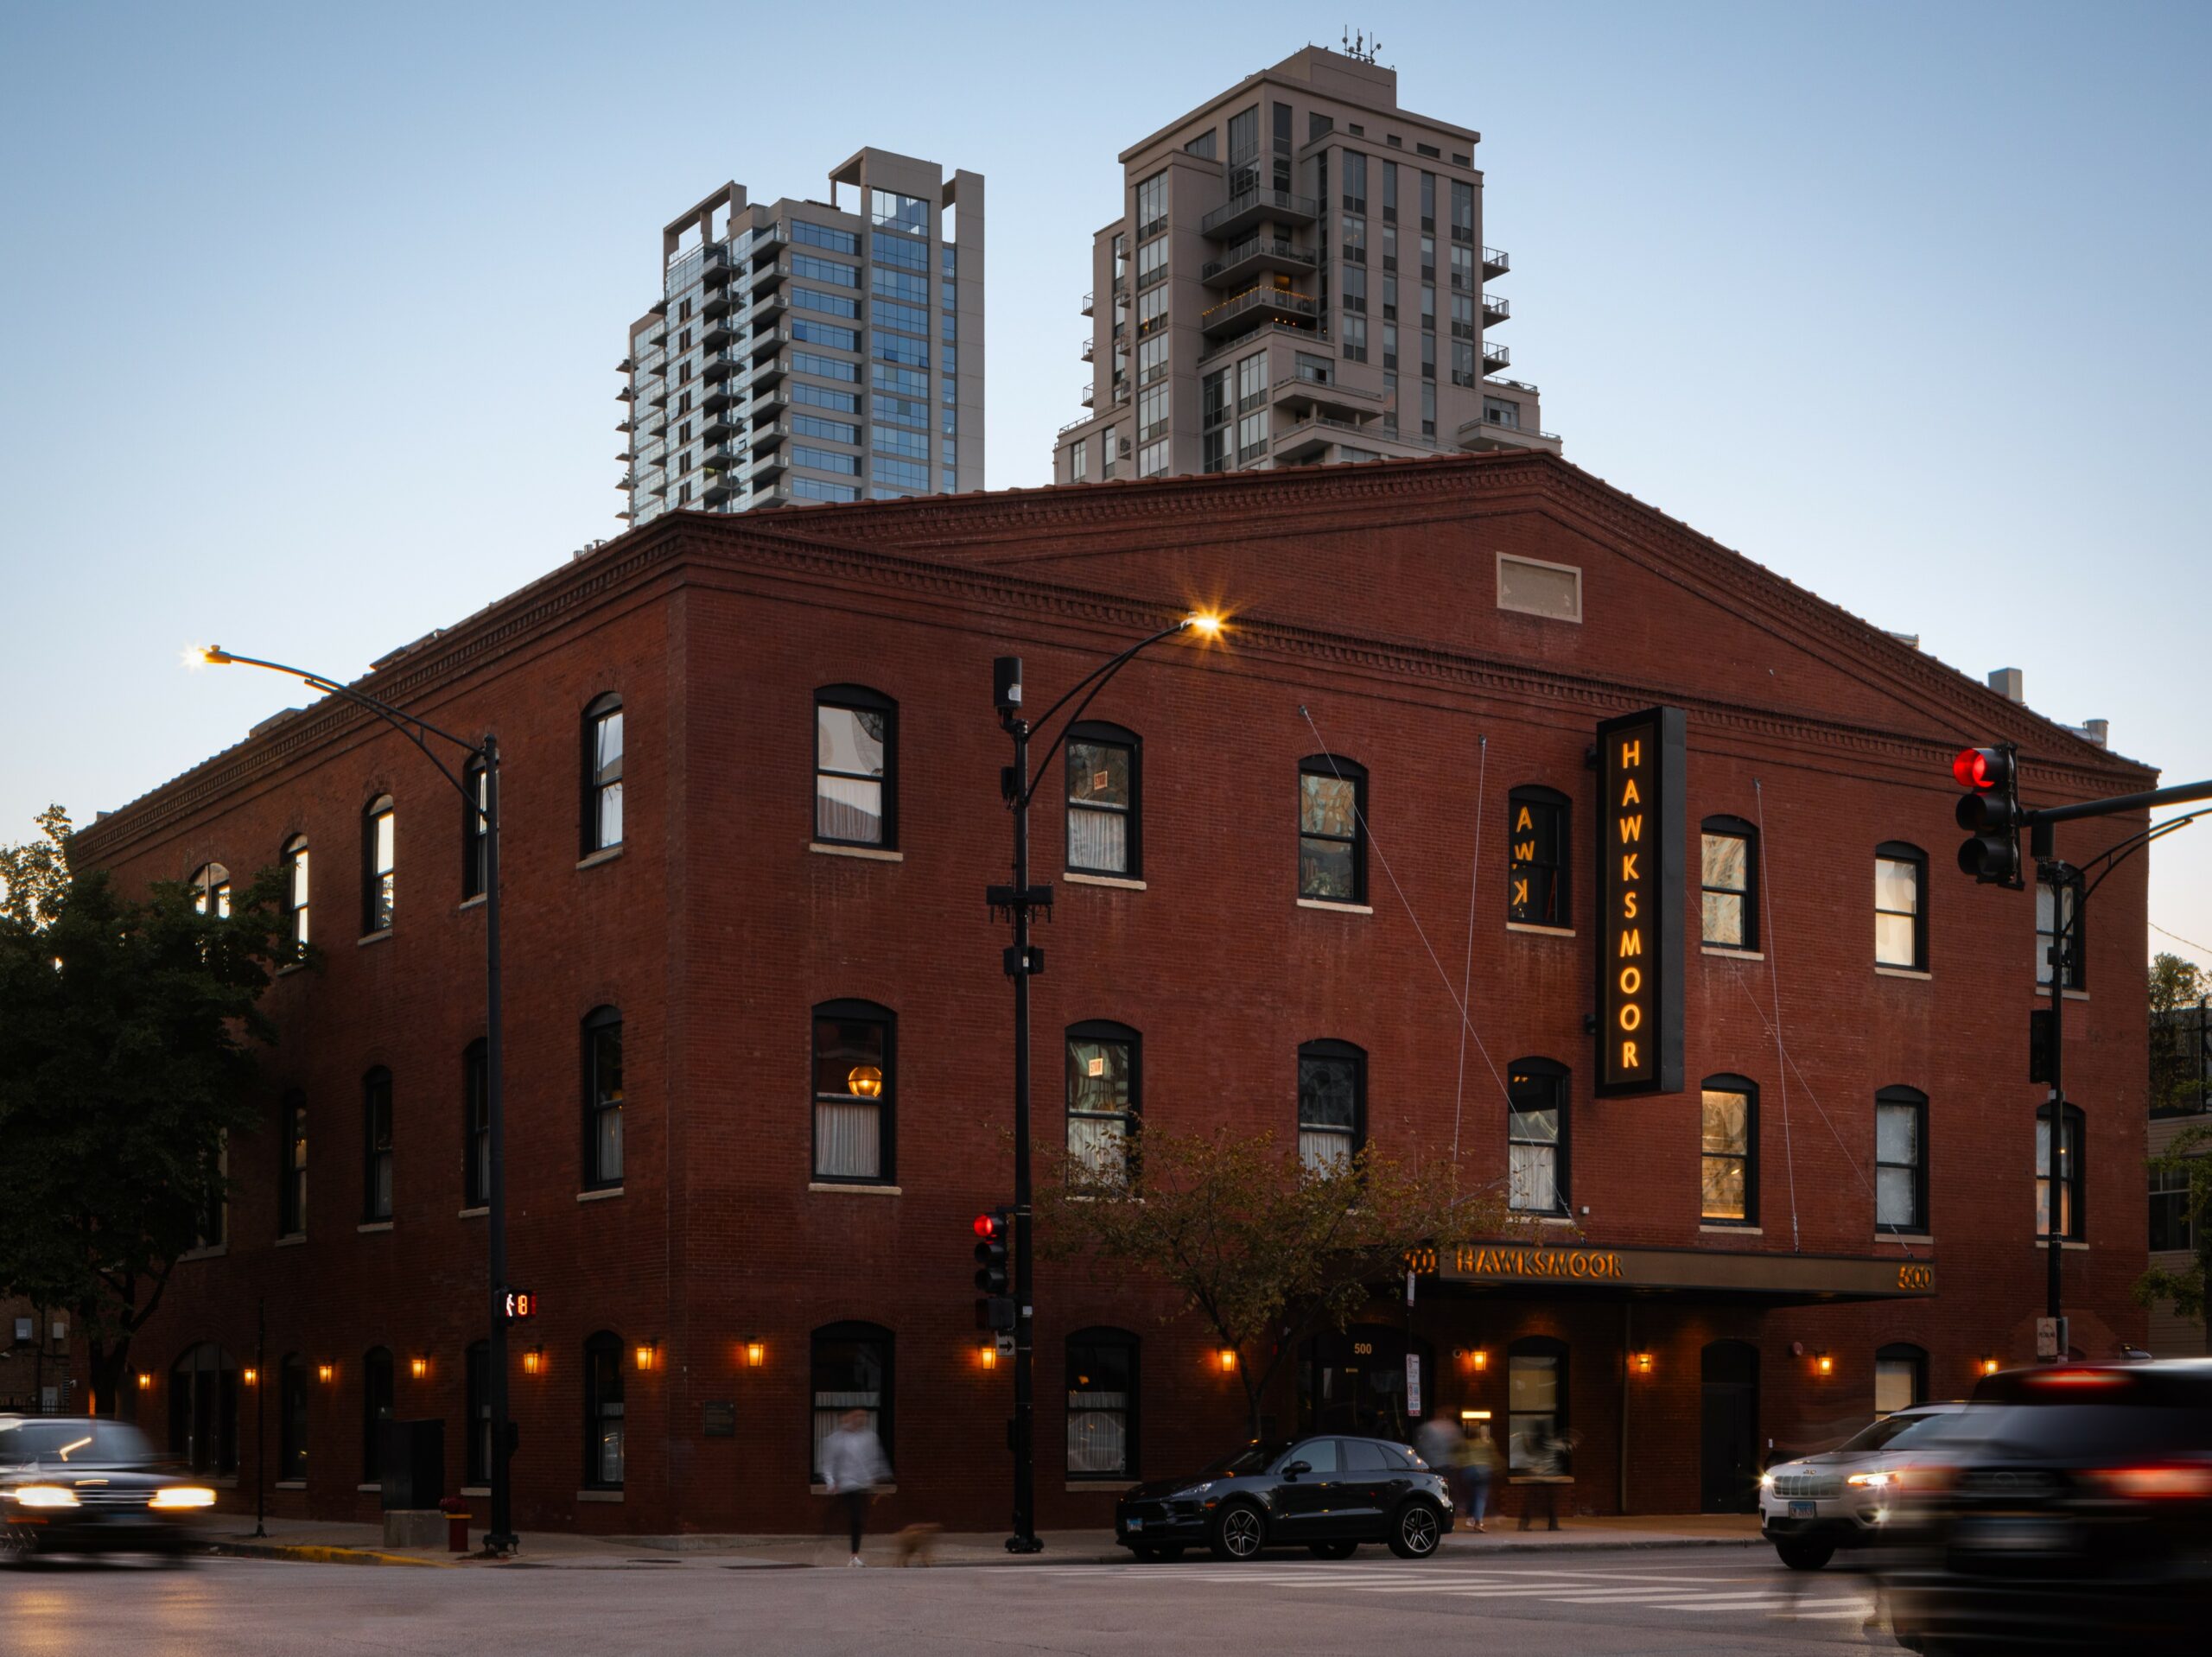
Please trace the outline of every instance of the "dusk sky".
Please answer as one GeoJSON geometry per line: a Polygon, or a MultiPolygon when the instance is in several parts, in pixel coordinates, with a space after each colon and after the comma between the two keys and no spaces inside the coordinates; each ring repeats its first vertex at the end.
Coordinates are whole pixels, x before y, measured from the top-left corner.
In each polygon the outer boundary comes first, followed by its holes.
{"type": "MultiPolygon", "coordinates": [[[[1481,130],[1486,242],[1510,250],[1512,374],[1536,384],[1569,460],[1970,674],[2018,666],[2032,707],[2064,721],[2109,718],[2113,746],[2182,782],[2212,775],[2203,641],[2212,614],[2212,330],[2206,311],[2212,10],[2201,5],[1826,4],[1154,8],[463,5],[13,5],[0,14],[0,585],[10,626],[0,680],[16,733],[0,775],[0,841],[24,840],[50,800],[89,822],[238,740],[296,689],[245,670],[185,676],[179,648],[209,640],[347,676],[619,532],[617,373],[629,323],[658,293],[658,227],[729,179],[761,198],[825,194],[827,169],[868,143],[987,175],[989,486],[1048,482],[1052,434],[1077,415],[1091,232],[1117,213],[1118,150],[1238,78],[1353,25],[1378,33],[1407,108],[1481,130]]],[[[2212,967],[2212,818],[2155,855],[2149,942],[2212,967]]]]}

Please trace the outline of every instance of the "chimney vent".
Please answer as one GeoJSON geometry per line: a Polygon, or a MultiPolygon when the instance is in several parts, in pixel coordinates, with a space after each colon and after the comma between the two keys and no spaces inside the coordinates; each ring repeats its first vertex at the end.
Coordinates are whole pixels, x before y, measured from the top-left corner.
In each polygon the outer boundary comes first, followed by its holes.
{"type": "Polygon", "coordinates": [[[1988,673],[1987,682],[1990,688],[2015,703],[2024,703],[2023,671],[2017,668],[2002,668],[1988,673]]]}
{"type": "Polygon", "coordinates": [[[2085,721],[2081,729],[2082,734],[2089,741],[2101,748],[2108,747],[2109,720],[2101,718],[2085,721]]]}

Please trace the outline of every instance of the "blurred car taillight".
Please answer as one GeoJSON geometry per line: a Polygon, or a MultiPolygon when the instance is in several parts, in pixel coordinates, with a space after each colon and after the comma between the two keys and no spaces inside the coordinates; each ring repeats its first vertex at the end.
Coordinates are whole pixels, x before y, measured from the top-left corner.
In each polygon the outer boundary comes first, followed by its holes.
{"type": "Polygon", "coordinates": [[[2212,1463],[2173,1463],[2093,1470],[2084,1476],[2113,1495],[2132,1500],[2197,1500],[2212,1498],[2212,1463]]]}

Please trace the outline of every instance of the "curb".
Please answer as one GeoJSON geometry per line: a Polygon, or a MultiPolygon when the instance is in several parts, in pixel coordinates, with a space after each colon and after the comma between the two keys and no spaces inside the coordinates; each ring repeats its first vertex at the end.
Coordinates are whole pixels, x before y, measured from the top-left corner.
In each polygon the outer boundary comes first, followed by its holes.
{"type": "Polygon", "coordinates": [[[417,1558],[376,1551],[326,1546],[244,1542],[216,1542],[207,1545],[206,1551],[215,1555],[313,1563],[407,1566],[423,1568],[460,1568],[459,1561],[417,1558]]]}

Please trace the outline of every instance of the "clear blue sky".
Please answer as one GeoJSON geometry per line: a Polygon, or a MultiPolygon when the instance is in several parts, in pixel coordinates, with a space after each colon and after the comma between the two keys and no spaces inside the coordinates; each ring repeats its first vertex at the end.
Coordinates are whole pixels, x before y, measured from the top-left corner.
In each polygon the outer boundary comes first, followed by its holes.
{"type": "MultiPolygon", "coordinates": [[[[22,839],[49,799],[87,819],[184,770],[291,698],[258,675],[179,673],[178,647],[213,638],[341,673],[523,584],[617,523],[615,398],[626,326],[656,293],[658,225],[723,180],[766,195],[820,194],[828,168],[867,143],[983,172],[989,181],[990,486],[1045,481],[1051,434],[1076,414],[1090,232],[1116,211],[1116,151],[1208,93],[1351,22],[1379,33],[1408,106],[1481,130],[1487,239],[1513,253],[1508,343],[1573,460],[1966,670],[2017,665],[2039,711],[2112,720],[2113,746],[2183,779],[2212,775],[2202,647],[2212,602],[2212,346],[2207,344],[2212,8],[2177,4],[1372,5],[1252,9],[636,5],[130,6],[86,3],[0,11],[0,558],[9,638],[0,672],[13,733],[0,774],[0,838],[22,839]]],[[[2212,823],[2181,834],[2155,862],[2152,917],[2212,966],[2212,823]]]]}

